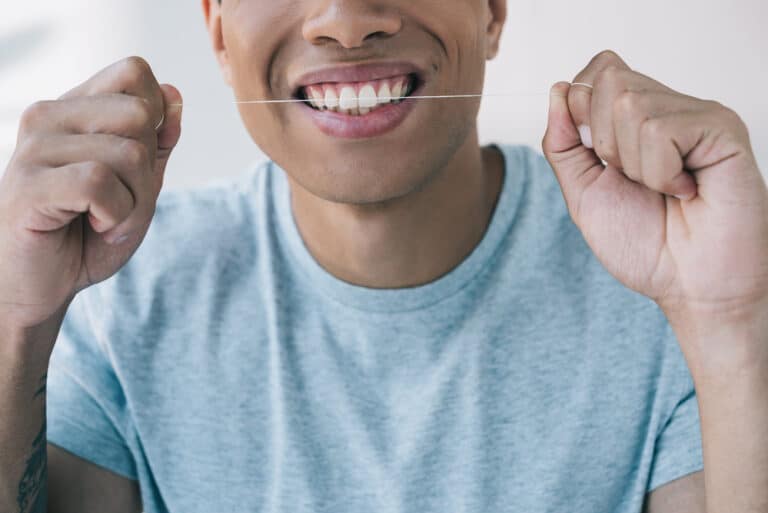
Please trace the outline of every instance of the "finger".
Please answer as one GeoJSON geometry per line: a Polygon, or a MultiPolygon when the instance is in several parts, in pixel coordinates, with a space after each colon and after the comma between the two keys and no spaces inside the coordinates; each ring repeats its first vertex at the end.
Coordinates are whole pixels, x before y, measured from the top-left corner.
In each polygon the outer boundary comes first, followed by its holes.
{"type": "Polygon", "coordinates": [[[588,127],[592,126],[591,115],[592,111],[593,89],[580,84],[594,85],[595,79],[599,72],[611,66],[621,69],[630,70],[629,66],[615,53],[611,51],[603,51],[595,56],[585,68],[575,76],[573,81],[575,85],[570,89],[568,97],[568,105],[577,128],[582,135],[582,140],[588,148],[593,147],[594,138],[588,127]]]}
{"type": "Polygon", "coordinates": [[[602,160],[620,169],[624,168],[619,151],[614,117],[621,108],[628,107],[631,111],[636,107],[635,103],[636,97],[631,93],[659,92],[657,93],[678,94],[662,84],[646,76],[631,70],[610,66],[598,72],[594,79],[594,86],[591,105],[591,133],[593,138],[595,151],[602,160]]]}
{"type": "Polygon", "coordinates": [[[597,179],[603,168],[602,164],[593,151],[583,145],[569,109],[567,100],[570,87],[568,82],[560,82],[554,85],[550,93],[550,104],[547,130],[542,141],[542,147],[545,155],[555,173],[560,185],[570,213],[574,220],[578,223],[578,209],[579,199],[584,189],[597,179]]]}
{"type": "Polygon", "coordinates": [[[644,122],[640,130],[640,152],[642,183],[653,190],[682,199],[689,200],[696,196],[697,190],[696,180],[685,168],[681,148],[693,145],[692,141],[694,137],[699,138],[702,130],[694,130],[694,126],[705,127],[706,123],[699,123],[705,113],[693,112],[695,113],[677,113],[651,119],[644,122]]]}
{"type": "Polygon", "coordinates": [[[152,127],[156,126],[161,119],[163,112],[163,99],[159,84],[149,64],[142,58],[134,56],[122,60],[108,66],[80,85],[62,95],[59,99],[69,99],[77,97],[92,96],[107,93],[122,93],[146,99],[150,104],[154,114],[152,127]]]}
{"type": "Polygon", "coordinates": [[[47,137],[43,144],[37,145],[37,162],[46,167],[57,168],[80,162],[94,161],[101,162],[116,173],[127,186],[136,199],[137,206],[141,207],[145,201],[154,201],[154,188],[151,176],[154,172],[155,148],[137,140],[108,134],[90,134],[86,135],[63,135],[47,137]]]}
{"type": "Polygon", "coordinates": [[[99,133],[111,134],[140,139],[155,134],[153,122],[156,115],[148,102],[136,96],[114,93],[108,93],[89,97],[79,97],[63,100],[37,102],[26,109],[22,115],[19,132],[20,136],[29,134],[52,133],[90,134],[99,133]]]}
{"type": "Polygon", "coordinates": [[[611,136],[615,139],[617,157],[621,164],[620,168],[627,177],[639,183],[644,182],[642,170],[640,152],[641,144],[640,129],[647,120],[673,113],[697,109],[696,101],[684,96],[662,92],[643,92],[625,91],[614,102],[611,116],[613,121],[613,128],[611,136]]]}
{"type": "MultiPolygon", "coordinates": [[[[132,213],[117,226],[110,226],[109,230],[114,230],[120,233],[116,237],[133,233],[143,227],[152,216],[162,183],[162,178],[155,176],[155,158],[156,148],[149,149],[146,144],[133,139],[104,134],[90,134],[88,135],[68,135],[51,138],[45,146],[41,159],[47,159],[47,164],[54,169],[63,169],[81,162],[96,162],[116,176],[127,188],[133,199],[132,213]]],[[[94,230],[101,231],[98,226],[94,225],[94,230]]],[[[92,173],[102,173],[98,168],[92,173]]]]}
{"type": "Polygon", "coordinates": [[[163,84],[161,87],[165,108],[165,118],[163,124],[158,132],[158,159],[167,161],[171,151],[179,141],[181,133],[181,122],[183,106],[183,99],[179,91],[173,86],[169,84],[163,84]]]}
{"type": "Polygon", "coordinates": [[[582,144],[589,149],[593,149],[594,145],[591,127],[591,118],[592,88],[585,83],[574,81],[568,96],[568,104],[582,144]]]}
{"type": "Polygon", "coordinates": [[[64,227],[81,214],[88,214],[90,223],[95,231],[103,233],[118,226],[129,218],[134,209],[134,198],[129,189],[111,169],[102,163],[93,161],[76,163],[61,167],[42,170],[34,182],[35,186],[30,193],[32,207],[39,215],[34,216],[35,225],[27,228],[38,231],[53,231],[64,227]]]}

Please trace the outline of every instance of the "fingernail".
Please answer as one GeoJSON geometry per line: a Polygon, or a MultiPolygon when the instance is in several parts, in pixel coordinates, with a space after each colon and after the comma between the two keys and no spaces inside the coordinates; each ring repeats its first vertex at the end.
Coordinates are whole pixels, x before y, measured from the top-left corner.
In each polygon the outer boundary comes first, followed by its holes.
{"type": "Polygon", "coordinates": [[[593,149],[593,144],[591,130],[589,126],[585,125],[579,125],[578,130],[582,143],[586,148],[593,149]]]}
{"type": "Polygon", "coordinates": [[[682,195],[675,195],[676,198],[682,201],[687,201],[693,199],[696,195],[696,193],[688,193],[690,194],[682,195]]]}

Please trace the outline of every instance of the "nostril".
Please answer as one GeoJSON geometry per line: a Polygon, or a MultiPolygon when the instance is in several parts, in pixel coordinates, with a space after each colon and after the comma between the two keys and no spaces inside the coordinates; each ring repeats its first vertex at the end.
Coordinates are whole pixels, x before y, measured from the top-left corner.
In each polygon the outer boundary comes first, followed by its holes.
{"type": "Polygon", "coordinates": [[[393,35],[389,33],[384,31],[377,31],[366,36],[364,40],[375,39],[384,39],[388,38],[392,36],[393,35]]]}
{"type": "Polygon", "coordinates": [[[359,48],[367,41],[390,37],[399,33],[403,25],[403,21],[398,11],[390,8],[384,9],[370,5],[375,2],[356,2],[348,8],[340,9],[337,2],[318,2],[318,4],[325,4],[325,8],[320,9],[305,20],[302,26],[302,35],[305,40],[317,46],[324,46],[330,43],[336,43],[346,49],[359,48]]]}
{"type": "Polygon", "coordinates": [[[336,39],[335,39],[331,37],[324,36],[320,36],[320,37],[314,39],[312,42],[313,45],[320,46],[328,45],[336,42],[336,39]]]}

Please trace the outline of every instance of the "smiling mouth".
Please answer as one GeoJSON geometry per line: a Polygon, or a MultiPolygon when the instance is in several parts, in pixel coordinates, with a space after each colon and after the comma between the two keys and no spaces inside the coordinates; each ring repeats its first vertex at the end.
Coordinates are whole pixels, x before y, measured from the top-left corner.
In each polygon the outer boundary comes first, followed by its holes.
{"type": "Polygon", "coordinates": [[[388,105],[400,103],[411,95],[421,86],[422,82],[416,73],[411,73],[387,78],[360,82],[336,82],[318,83],[300,87],[294,96],[296,99],[304,101],[307,106],[318,111],[330,111],[353,116],[363,116],[388,105]]]}

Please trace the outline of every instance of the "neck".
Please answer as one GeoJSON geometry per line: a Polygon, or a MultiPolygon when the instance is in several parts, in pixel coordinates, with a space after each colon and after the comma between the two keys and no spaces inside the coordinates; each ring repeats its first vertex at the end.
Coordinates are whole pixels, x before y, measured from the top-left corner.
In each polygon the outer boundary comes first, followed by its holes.
{"type": "Polygon", "coordinates": [[[426,185],[401,198],[383,203],[364,205],[355,205],[330,202],[309,193],[289,178],[291,189],[291,205],[298,229],[307,248],[320,265],[336,277],[351,284],[372,288],[396,288],[413,287],[429,283],[448,273],[462,262],[481,241],[490,222],[502,186],[504,161],[496,149],[479,147],[476,134],[459,149],[446,167],[430,179],[426,185]]]}

